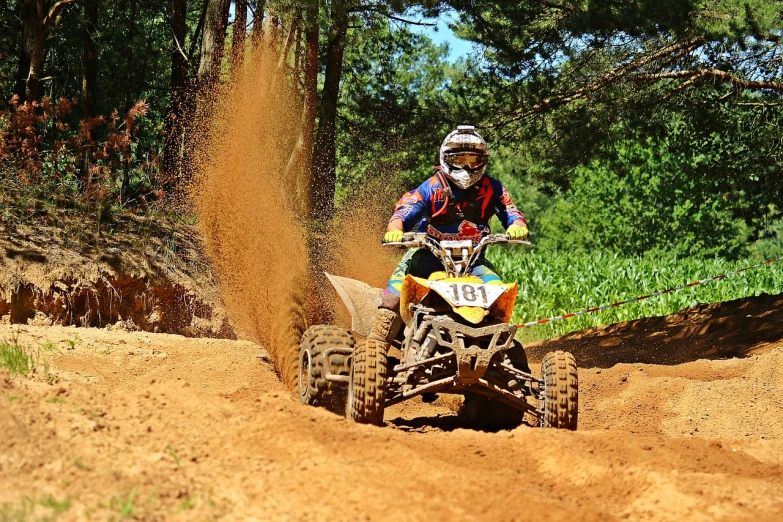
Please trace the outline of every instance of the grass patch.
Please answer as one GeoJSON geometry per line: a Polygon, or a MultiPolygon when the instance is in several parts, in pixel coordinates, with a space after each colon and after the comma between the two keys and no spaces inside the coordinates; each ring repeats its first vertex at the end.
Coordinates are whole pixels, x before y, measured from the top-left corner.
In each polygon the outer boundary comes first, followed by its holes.
{"type": "Polygon", "coordinates": [[[49,352],[56,351],[56,347],[52,341],[47,340],[47,341],[43,343],[39,343],[39,347],[44,351],[49,352]]]}
{"type": "Polygon", "coordinates": [[[120,496],[114,496],[110,501],[109,508],[117,512],[123,518],[133,515],[137,508],[135,504],[137,495],[134,489],[126,497],[120,496]]]}
{"type": "Polygon", "coordinates": [[[13,375],[25,375],[31,372],[36,365],[35,359],[32,353],[26,348],[20,345],[18,341],[18,337],[14,336],[10,341],[4,341],[0,342],[0,366],[5,368],[13,375]]]}
{"type": "Polygon", "coordinates": [[[177,514],[182,513],[180,512],[188,511],[194,507],[195,503],[191,498],[186,496],[182,501],[176,513],[177,514]]]}
{"type": "Polygon", "coordinates": [[[44,507],[49,508],[53,510],[57,513],[61,513],[71,508],[72,502],[68,499],[61,501],[57,501],[54,497],[50,496],[45,496],[38,499],[38,504],[44,507]]]}
{"type": "Polygon", "coordinates": [[[180,459],[179,458],[176,452],[171,444],[167,444],[167,448],[170,454],[174,460],[177,467],[177,468],[181,467],[180,459]]]}
{"type": "Polygon", "coordinates": [[[18,336],[14,335],[10,341],[6,340],[0,341],[0,367],[6,368],[12,376],[21,375],[28,375],[34,371],[41,372],[47,381],[51,384],[57,379],[50,373],[48,361],[42,357],[42,347],[32,348],[24,346],[19,343],[18,336]]]}
{"type": "Polygon", "coordinates": [[[54,520],[60,514],[70,509],[72,505],[71,500],[67,499],[61,501],[50,495],[37,497],[31,496],[26,496],[20,501],[16,503],[3,503],[0,507],[0,522],[21,522],[34,519],[37,520],[54,520]]]}
{"type": "Polygon", "coordinates": [[[91,471],[92,467],[85,463],[84,462],[81,458],[74,460],[74,465],[79,469],[85,471],[91,471]]]}
{"type": "Polygon", "coordinates": [[[59,397],[51,397],[53,398],[46,399],[45,403],[46,402],[49,403],[62,404],[66,402],[65,400],[59,397]]]}

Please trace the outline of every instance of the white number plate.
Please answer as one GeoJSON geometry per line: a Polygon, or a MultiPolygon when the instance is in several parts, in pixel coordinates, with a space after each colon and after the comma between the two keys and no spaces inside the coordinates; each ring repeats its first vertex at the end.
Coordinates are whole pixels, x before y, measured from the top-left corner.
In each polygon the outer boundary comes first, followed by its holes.
{"type": "Polygon", "coordinates": [[[453,306],[471,306],[484,308],[488,308],[509,288],[504,285],[491,285],[468,283],[441,281],[430,282],[430,287],[453,306]]]}

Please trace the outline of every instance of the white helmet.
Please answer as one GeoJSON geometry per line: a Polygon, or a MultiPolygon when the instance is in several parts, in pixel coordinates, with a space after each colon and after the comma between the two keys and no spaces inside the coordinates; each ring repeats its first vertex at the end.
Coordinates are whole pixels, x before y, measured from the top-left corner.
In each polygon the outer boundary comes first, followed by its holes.
{"type": "Polygon", "coordinates": [[[484,139],[477,133],[473,125],[460,125],[445,138],[440,149],[440,165],[443,172],[456,186],[463,190],[469,188],[480,180],[485,173],[488,161],[488,148],[484,139]]]}

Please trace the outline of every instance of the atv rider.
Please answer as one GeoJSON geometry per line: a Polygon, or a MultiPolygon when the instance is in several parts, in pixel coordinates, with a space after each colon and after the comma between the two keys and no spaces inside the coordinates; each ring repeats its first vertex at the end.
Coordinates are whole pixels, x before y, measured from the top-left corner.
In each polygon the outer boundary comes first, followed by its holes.
{"type": "MultiPolygon", "coordinates": [[[[488,149],[485,140],[469,125],[461,125],[446,137],[440,148],[440,164],[433,175],[418,187],[402,196],[388,224],[384,239],[386,243],[402,241],[404,231],[417,230],[440,240],[471,240],[475,242],[490,233],[489,220],[496,214],[512,239],[524,239],[528,237],[528,226],[523,214],[514,204],[502,183],[484,174],[488,163],[488,149]]],[[[408,250],[393,273],[385,290],[368,339],[388,345],[395,337],[400,324],[398,319],[402,283],[407,274],[427,279],[433,272],[443,270],[443,266],[437,257],[426,248],[408,250]]],[[[482,257],[470,273],[488,284],[500,284],[501,280],[488,261],[482,257]]]]}

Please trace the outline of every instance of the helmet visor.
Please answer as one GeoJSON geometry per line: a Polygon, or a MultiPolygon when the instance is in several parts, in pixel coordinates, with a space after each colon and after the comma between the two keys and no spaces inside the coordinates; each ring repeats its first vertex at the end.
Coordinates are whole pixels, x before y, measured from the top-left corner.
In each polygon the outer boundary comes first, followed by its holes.
{"type": "Polygon", "coordinates": [[[453,168],[462,169],[476,170],[486,165],[488,160],[488,154],[479,152],[472,152],[465,151],[461,152],[446,153],[444,156],[445,161],[453,168]]]}

